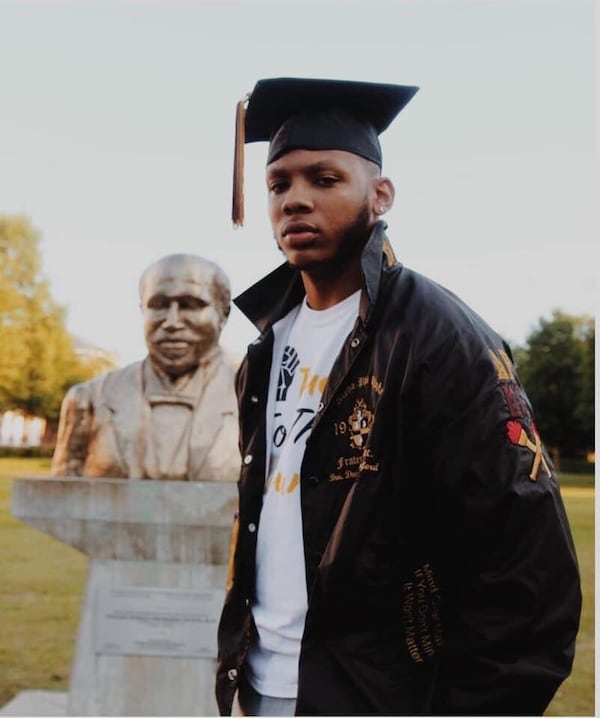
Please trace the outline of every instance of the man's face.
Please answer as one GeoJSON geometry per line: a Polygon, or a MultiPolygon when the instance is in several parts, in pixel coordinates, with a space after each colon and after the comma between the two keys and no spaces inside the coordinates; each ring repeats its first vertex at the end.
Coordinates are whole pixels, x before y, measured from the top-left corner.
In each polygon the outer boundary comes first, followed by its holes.
{"type": "Polygon", "coordinates": [[[269,200],[269,213],[276,241],[290,264],[306,272],[330,272],[343,263],[358,259],[371,227],[377,218],[372,208],[375,196],[374,185],[378,173],[375,166],[348,152],[335,150],[318,151],[294,149],[268,165],[266,175],[269,200]]]}
{"type": "Polygon", "coordinates": [[[211,290],[213,270],[198,263],[165,261],[154,266],[143,280],[141,294],[141,305],[143,314],[145,338],[152,363],[172,378],[195,370],[202,359],[218,342],[224,320],[220,314],[211,290]]]}

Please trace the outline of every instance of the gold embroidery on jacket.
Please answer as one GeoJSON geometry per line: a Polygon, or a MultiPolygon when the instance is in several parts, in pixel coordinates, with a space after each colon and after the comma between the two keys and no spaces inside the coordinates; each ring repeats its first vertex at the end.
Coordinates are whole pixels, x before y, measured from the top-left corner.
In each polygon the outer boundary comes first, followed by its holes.
{"type": "Polygon", "coordinates": [[[402,613],[405,635],[406,646],[411,659],[417,663],[423,663],[427,657],[431,657],[436,653],[436,649],[444,644],[440,611],[440,605],[441,597],[430,564],[427,563],[415,570],[411,580],[404,582],[403,589],[402,613]]]}

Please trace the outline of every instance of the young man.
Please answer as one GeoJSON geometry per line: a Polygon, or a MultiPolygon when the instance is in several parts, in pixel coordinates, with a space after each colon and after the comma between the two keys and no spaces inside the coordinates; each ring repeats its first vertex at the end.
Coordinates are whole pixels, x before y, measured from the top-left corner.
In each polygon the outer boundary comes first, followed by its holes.
{"type": "Polygon", "coordinates": [[[452,293],[395,261],[380,218],[394,203],[394,186],[382,173],[378,136],[417,91],[411,87],[283,78],[259,81],[238,124],[249,141],[269,140],[266,176],[271,224],[286,263],[235,300],[262,333],[250,347],[237,377],[243,465],[227,595],[219,628],[218,701],[222,714],[269,715],[517,715],[541,714],[571,669],[581,601],[576,557],[554,470],[535,427],[531,407],[517,376],[508,346],[486,323],[452,293]]]}

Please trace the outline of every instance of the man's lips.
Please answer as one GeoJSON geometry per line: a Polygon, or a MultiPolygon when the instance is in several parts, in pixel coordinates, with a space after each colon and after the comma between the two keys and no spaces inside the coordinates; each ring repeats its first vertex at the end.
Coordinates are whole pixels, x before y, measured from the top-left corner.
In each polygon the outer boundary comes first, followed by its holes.
{"type": "Polygon", "coordinates": [[[318,229],[312,224],[304,222],[290,222],[283,226],[282,235],[292,247],[293,246],[303,245],[312,242],[318,233],[318,229]]]}

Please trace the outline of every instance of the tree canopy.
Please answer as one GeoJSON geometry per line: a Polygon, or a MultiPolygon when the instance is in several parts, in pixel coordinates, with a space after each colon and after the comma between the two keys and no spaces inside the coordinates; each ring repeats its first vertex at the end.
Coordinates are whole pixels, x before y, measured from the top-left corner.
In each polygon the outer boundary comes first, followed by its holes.
{"type": "Polygon", "coordinates": [[[13,409],[21,409],[27,413],[44,416],[52,423],[57,422],[63,396],[70,385],[91,377],[96,369],[83,363],[77,357],[72,340],[65,326],[65,311],[53,300],[47,280],[42,274],[38,235],[26,217],[0,215],[0,413],[13,409]]]}
{"type": "Polygon", "coordinates": [[[515,351],[520,377],[532,402],[538,427],[543,438],[548,445],[559,448],[564,455],[575,456],[594,448],[595,398],[595,329],[594,320],[588,316],[572,316],[555,309],[550,319],[541,318],[538,325],[528,336],[526,346],[515,351]]]}

